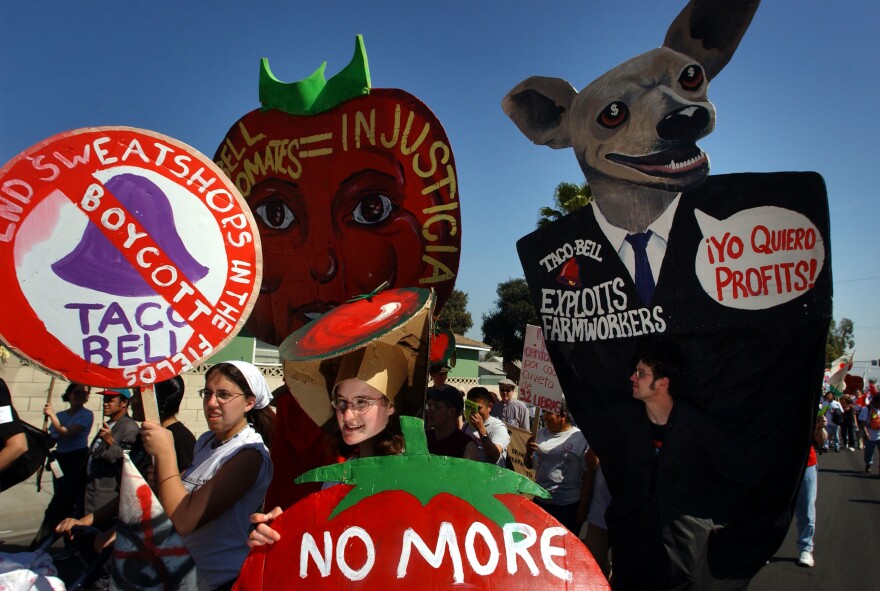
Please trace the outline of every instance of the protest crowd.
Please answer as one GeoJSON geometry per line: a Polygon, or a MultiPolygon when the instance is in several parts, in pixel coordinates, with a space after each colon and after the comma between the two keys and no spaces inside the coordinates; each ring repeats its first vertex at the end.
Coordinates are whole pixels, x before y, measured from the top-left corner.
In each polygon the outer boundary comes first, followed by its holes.
{"type": "MultiPolygon", "coordinates": [[[[258,368],[242,361],[214,365],[206,374],[205,388],[199,390],[209,431],[197,439],[176,417],[185,392],[180,377],[155,385],[161,423],[145,421],[140,389],[95,389],[71,382],[62,397],[71,407],[58,413],[49,402],[44,409],[55,445],[49,457],[54,494],[31,548],[55,532],[65,534],[63,541],[91,557],[106,561],[95,573],[90,589],[108,588],[110,569],[106,551],[116,541],[123,454],[129,456],[152,488],[203,576],[214,589],[230,589],[250,548],[274,543],[280,536],[270,525],[287,507],[269,507],[264,502],[271,481],[290,488],[291,476],[273,470],[270,449],[275,428],[272,395],[258,368]],[[86,442],[95,417],[84,406],[92,392],[102,397],[104,417],[93,441],[86,442]],[[78,526],[87,526],[88,533],[80,533],[78,526]]],[[[613,581],[613,548],[604,516],[612,500],[598,458],[562,401],[558,412],[542,411],[517,399],[517,383],[505,377],[495,387],[473,386],[465,392],[446,380],[450,366],[444,362],[430,366],[431,385],[427,388],[424,418],[429,453],[494,464],[527,475],[550,493],[550,498],[532,500],[576,535],[590,550],[604,574],[613,581]]],[[[824,390],[818,410],[814,440],[796,507],[799,565],[813,567],[817,453],[864,453],[865,472],[871,472],[880,434],[880,399],[874,382],[867,382],[863,391],[824,390]]],[[[404,447],[393,402],[396,383],[375,387],[358,379],[358,369],[340,371],[330,401],[340,425],[336,436],[326,440],[325,456],[341,461],[358,457],[401,454],[404,447]]],[[[662,411],[666,377],[653,379],[665,370],[661,361],[651,358],[639,362],[631,377],[634,398],[645,401],[648,416],[662,411]]],[[[2,479],[15,473],[15,440],[23,431],[5,382],[0,381],[0,406],[4,406],[2,479]]],[[[653,445],[659,456],[668,421],[655,425],[653,445]]],[[[393,367],[396,351],[385,345],[377,356],[393,367]]],[[[308,489],[285,498],[303,498],[308,489]]]]}
{"type": "MultiPolygon", "coordinates": [[[[62,541],[97,561],[102,549],[111,547],[120,534],[119,510],[123,455],[128,456],[150,485],[203,575],[213,589],[230,589],[249,549],[261,530],[251,527],[251,519],[270,522],[282,512],[280,507],[268,515],[259,513],[272,478],[290,483],[292,475],[275,473],[269,455],[273,432],[272,394],[258,368],[243,361],[213,365],[206,375],[205,388],[199,390],[209,431],[196,438],[176,416],[184,396],[190,396],[179,377],[154,386],[160,413],[160,424],[145,420],[140,389],[99,389],[71,382],[62,397],[70,408],[57,412],[50,402],[44,409],[55,445],[46,463],[61,465],[52,477],[54,495],[32,545],[32,550],[54,533],[63,533],[62,541]],[[103,417],[98,419],[84,404],[93,396],[101,396],[103,417]],[[92,441],[87,440],[95,420],[100,425],[92,441]]],[[[426,391],[425,424],[430,453],[489,463],[514,470],[509,454],[511,436],[508,429],[517,429],[526,472],[552,495],[539,505],[577,535],[585,535],[588,513],[599,530],[608,497],[597,478],[598,460],[589,458],[589,445],[563,403],[559,412],[540,412],[516,399],[516,383],[505,378],[494,388],[475,386],[465,392],[446,382],[449,365],[442,363],[431,367],[432,384],[426,391]]],[[[325,451],[339,461],[353,457],[400,453],[399,426],[394,427],[393,398],[367,384],[353,390],[341,376],[331,402],[340,424],[334,449],[325,451]],[[371,423],[382,404],[376,404],[377,392],[385,400],[383,418],[371,423]],[[361,420],[366,426],[350,429],[354,420],[361,420]],[[390,433],[377,439],[374,432],[390,433]]],[[[9,411],[10,420],[2,423],[5,456],[23,430],[3,381],[1,405],[9,411]]],[[[107,588],[110,583],[110,568],[106,553],[90,588],[107,588]]]]}

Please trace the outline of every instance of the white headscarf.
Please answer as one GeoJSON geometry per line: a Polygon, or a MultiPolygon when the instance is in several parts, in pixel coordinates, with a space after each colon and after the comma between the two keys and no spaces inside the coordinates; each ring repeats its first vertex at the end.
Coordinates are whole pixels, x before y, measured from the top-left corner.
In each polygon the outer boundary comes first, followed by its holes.
{"type": "Polygon", "coordinates": [[[235,360],[225,362],[233,365],[241,371],[256,399],[254,408],[259,409],[265,408],[271,401],[272,395],[267,382],[259,369],[252,364],[247,362],[235,360]]]}

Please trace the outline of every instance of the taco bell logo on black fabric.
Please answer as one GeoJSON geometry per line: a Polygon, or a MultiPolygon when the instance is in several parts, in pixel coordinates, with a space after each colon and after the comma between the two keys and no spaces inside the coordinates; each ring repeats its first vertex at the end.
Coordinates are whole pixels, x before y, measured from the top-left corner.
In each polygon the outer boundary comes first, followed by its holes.
{"type": "Polygon", "coordinates": [[[556,342],[572,342],[604,340],[664,332],[667,326],[660,306],[644,307],[630,308],[630,299],[625,290],[626,280],[620,277],[590,285],[589,267],[591,262],[599,263],[603,261],[601,254],[602,245],[590,240],[579,239],[556,248],[539,261],[543,271],[553,274],[556,283],[564,288],[542,288],[539,312],[543,331],[547,339],[556,342]]]}

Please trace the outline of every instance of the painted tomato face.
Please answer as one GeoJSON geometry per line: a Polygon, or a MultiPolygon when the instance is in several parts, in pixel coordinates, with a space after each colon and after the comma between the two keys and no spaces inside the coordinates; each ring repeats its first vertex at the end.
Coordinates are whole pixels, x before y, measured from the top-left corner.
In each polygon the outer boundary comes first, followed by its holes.
{"type": "Polygon", "coordinates": [[[450,147],[440,124],[422,103],[400,90],[378,90],[346,102],[327,112],[309,116],[296,116],[273,110],[251,112],[233,126],[214,158],[248,200],[261,234],[264,265],[261,293],[246,327],[260,339],[276,345],[296,329],[351,297],[370,292],[386,281],[390,287],[435,287],[439,307],[452,290],[459,259],[460,225],[455,174],[450,147]]]}

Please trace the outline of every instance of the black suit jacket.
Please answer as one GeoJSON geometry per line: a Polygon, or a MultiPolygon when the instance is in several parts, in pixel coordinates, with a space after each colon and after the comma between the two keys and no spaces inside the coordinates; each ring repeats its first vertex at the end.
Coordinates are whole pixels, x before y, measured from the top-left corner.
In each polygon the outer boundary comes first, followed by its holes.
{"type": "MultiPolygon", "coordinates": [[[[831,313],[831,263],[827,204],[823,180],[816,173],[728,174],[710,178],[699,190],[683,194],[674,217],[660,274],[651,302],[641,302],[627,270],[601,231],[589,206],[519,240],[518,250],[547,344],[569,406],[600,458],[614,501],[607,518],[616,552],[625,553],[637,530],[619,524],[637,514],[643,522],[642,538],[657,542],[658,569],[640,568],[630,587],[661,588],[701,567],[714,577],[748,579],[772,556],[784,538],[807,453],[824,366],[824,346],[831,313]],[[781,210],[756,210],[763,215],[787,209],[793,223],[805,215],[823,238],[824,263],[811,278],[813,287],[798,293],[789,301],[763,309],[748,310],[723,305],[706,293],[695,270],[697,257],[707,244],[694,213],[697,209],[720,221],[721,227],[737,212],[772,206],[781,210]],[[645,339],[659,336],[671,340],[682,350],[686,364],[684,381],[676,386],[676,400],[688,401],[710,421],[712,436],[696,434],[691,446],[712,450],[710,465],[720,467],[714,485],[701,483],[708,476],[695,470],[668,472],[633,460],[645,454],[634,432],[638,423],[629,408],[634,354],[645,339]],[[693,515],[705,507],[694,494],[698,489],[718,500],[710,510],[713,522],[719,525],[708,544],[687,550],[692,556],[683,576],[676,562],[685,549],[662,538],[674,515],[693,515]],[[548,253],[561,253],[577,240],[594,242],[593,256],[577,256],[567,268],[547,264],[548,253]]],[[[664,463],[687,466],[689,452],[683,449],[665,453],[664,463]]],[[[626,575],[615,560],[615,576],[626,575]]]]}
{"type": "Polygon", "coordinates": [[[91,513],[118,498],[119,488],[121,480],[123,451],[131,448],[139,431],[137,423],[127,415],[123,415],[110,429],[115,443],[109,445],[98,436],[93,440],[90,450],[84,501],[84,506],[86,513],[91,513]]]}

